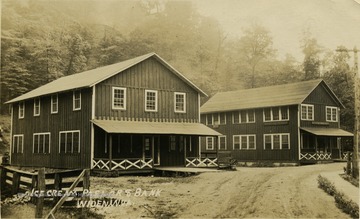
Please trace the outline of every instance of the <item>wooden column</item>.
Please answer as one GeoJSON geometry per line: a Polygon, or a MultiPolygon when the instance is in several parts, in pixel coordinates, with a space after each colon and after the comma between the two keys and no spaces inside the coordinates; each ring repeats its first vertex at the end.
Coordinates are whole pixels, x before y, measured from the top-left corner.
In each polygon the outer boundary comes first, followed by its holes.
{"type": "Polygon", "coordinates": [[[13,172],[12,187],[12,195],[14,195],[18,193],[19,186],[20,182],[20,178],[21,178],[20,174],[16,172],[13,172]]]}
{"type": "MultiPolygon", "coordinates": [[[[83,180],[83,191],[86,190],[90,190],[90,169],[86,169],[84,173],[83,180]]],[[[87,207],[83,207],[81,213],[83,218],[87,218],[88,209],[87,207]]],[[[90,196],[88,195],[84,196],[84,192],[82,198],[85,203],[86,203],[90,200],[90,196]]]]}
{"type": "MultiPolygon", "coordinates": [[[[54,178],[54,189],[58,191],[60,191],[62,188],[62,178],[60,174],[59,173],[55,173],[54,178]]],[[[59,196],[57,196],[53,198],[53,203],[54,205],[59,201],[61,197],[59,196]]]]}
{"type": "Polygon", "coordinates": [[[112,165],[112,147],[113,143],[112,138],[112,134],[110,134],[109,137],[109,167],[111,171],[112,165]]]}
{"type": "MultiPolygon", "coordinates": [[[[37,188],[39,192],[44,191],[46,190],[45,177],[45,168],[40,168],[38,172],[38,184],[37,188]]],[[[37,199],[37,201],[35,215],[36,218],[42,218],[43,214],[44,198],[43,196],[39,196],[37,199]]]]}
{"type": "Polygon", "coordinates": [[[186,161],[187,147],[187,137],[189,136],[184,136],[184,143],[183,141],[184,145],[184,165],[186,168],[186,161]]]}
{"type": "Polygon", "coordinates": [[[0,185],[1,187],[1,191],[4,193],[6,185],[6,173],[7,175],[6,171],[7,172],[5,167],[1,167],[0,169],[1,173],[0,176],[1,174],[1,181],[0,185]]]}

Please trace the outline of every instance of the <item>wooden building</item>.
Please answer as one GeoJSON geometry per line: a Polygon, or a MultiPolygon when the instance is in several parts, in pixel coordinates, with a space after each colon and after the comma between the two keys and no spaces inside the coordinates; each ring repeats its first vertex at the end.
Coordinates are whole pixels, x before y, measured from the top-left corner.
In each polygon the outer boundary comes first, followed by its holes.
{"type": "Polygon", "coordinates": [[[146,55],[111,65],[60,78],[14,99],[9,101],[12,111],[12,120],[11,165],[59,168],[90,168],[106,170],[140,170],[151,169],[157,166],[185,166],[200,162],[199,136],[218,136],[217,132],[200,123],[200,95],[207,95],[194,84],[186,78],[155,53],[151,53],[146,55]]]}
{"type": "Polygon", "coordinates": [[[250,162],[289,162],[293,163],[310,162],[340,158],[341,154],[340,137],[353,137],[352,133],[340,129],[339,113],[343,105],[323,80],[311,80],[297,83],[217,93],[201,107],[201,122],[223,134],[217,141],[211,137],[202,138],[202,154],[207,155],[218,151],[231,151],[232,156],[239,161],[250,162]]]}

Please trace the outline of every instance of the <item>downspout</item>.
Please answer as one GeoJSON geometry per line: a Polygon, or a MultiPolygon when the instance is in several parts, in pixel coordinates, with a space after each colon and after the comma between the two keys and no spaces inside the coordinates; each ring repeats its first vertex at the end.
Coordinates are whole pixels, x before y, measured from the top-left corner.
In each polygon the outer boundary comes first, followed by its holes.
{"type": "MultiPolygon", "coordinates": [[[[94,124],[91,122],[91,136],[90,135],[91,145],[91,154],[90,165],[91,169],[93,169],[94,151],[94,134],[94,124]]],[[[91,121],[92,121],[93,120],[95,119],[95,105],[96,95],[95,86],[96,86],[95,84],[92,88],[92,98],[91,105],[92,103],[91,110],[91,121]]]]}

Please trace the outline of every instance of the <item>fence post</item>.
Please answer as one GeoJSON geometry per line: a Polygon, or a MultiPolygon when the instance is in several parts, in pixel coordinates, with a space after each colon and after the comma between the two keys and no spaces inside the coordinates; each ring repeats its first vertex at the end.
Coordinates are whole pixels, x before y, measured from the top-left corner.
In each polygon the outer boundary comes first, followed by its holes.
{"type": "Polygon", "coordinates": [[[20,177],[21,177],[19,173],[15,172],[13,172],[12,187],[12,195],[14,195],[18,193],[20,181],[20,177]]]}
{"type": "Polygon", "coordinates": [[[6,183],[6,176],[7,172],[6,174],[6,169],[5,167],[1,167],[0,169],[1,173],[1,182],[0,184],[2,193],[6,192],[5,191],[6,183]]]}
{"type": "MultiPolygon", "coordinates": [[[[54,189],[58,191],[57,194],[59,194],[59,192],[62,188],[62,178],[60,174],[59,173],[55,173],[54,178],[54,189]]],[[[59,201],[61,197],[59,196],[54,196],[53,199],[53,205],[55,206],[58,201],[59,201]]]]}
{"type": "MultiPolygon", "coordinates": [[[[40,194],[42,190],[43,192],[44,190],[44,194],[46,189],[45,178],[45,168],[40,168],[38,172],[37,187],[37,188],[40,194]]],[[[44,196],[39,194],[39,196],[37,199],[36,209],[35,216],[37,218],[42,218],[43,209],[44,201],[44,196]]]]}
{"type": "MultiPolygon", "coordinates": [[[[33,175],[32,178],[31,187],[31,191],[34,190],[38,189],[37,188],[38,182],[37,184],[38,177],[37,175],[33,175]]],[[[31,204],[32,202],[35,206],[37,201],[36,197],[32,196],[31,197],[31,204]]]]}
{"type": "MultiPolygon", "coordinates": [[[[84,191],[90,189],[90,169],[86,169],[84,173],[83,180],[83,193],[81,199],[86,203],[85,201],[89,201],[90,200],[90,196],[88,195],[84,195],[84,191]]],[[[82,213],[83,218],[87,218],[88,207],[87,209],[87,207],[83,207],[82,210],[81,215],[82,213]]]]}

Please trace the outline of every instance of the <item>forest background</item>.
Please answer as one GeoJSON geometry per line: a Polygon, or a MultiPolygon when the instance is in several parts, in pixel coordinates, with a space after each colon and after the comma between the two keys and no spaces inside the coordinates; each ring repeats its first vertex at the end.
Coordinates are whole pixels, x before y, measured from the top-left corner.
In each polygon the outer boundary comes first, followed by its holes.
{"type": "MultiPolygon", "coordinates": [[[[235,36],[227,33],[217,19],[200,13],[200,6],[192,1],[166,1],[162,0],[146,1],[107,1],[107,18],[112,20],[111,25],[100,21],[97,15],[99,5],[103,1],[72,1],[2,0],[1,5],[1,100],[0,111],[2,115],[8,115],[10,111],[5,102],[60,77],[111,64],[154,51],[196,84],[211,96],[217,92],[281,84],[320,78],[324,79],[346,107],[341,110],[341,127],[352,132],[354,128],[354,78],[353,53],[338,52],[333,48],[325,48],[305,25],[298,39],[298,46],[302,53],[301,59],[287,53],[280,58],[277,49],[274,45],[272,30],[256,19],[248,21],[246,26],[239,27],[242,33],[235,36]]],[[[340,43],[336,49],[346,49],[340,43]]]]}

